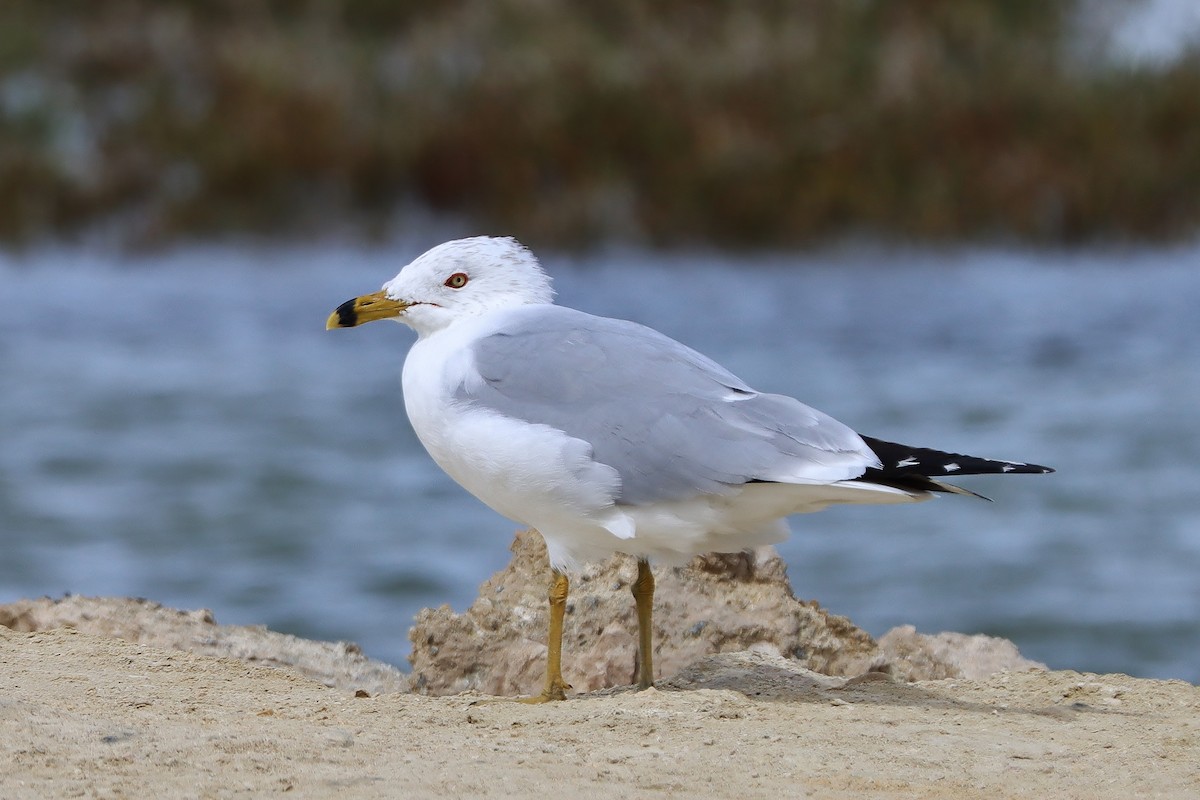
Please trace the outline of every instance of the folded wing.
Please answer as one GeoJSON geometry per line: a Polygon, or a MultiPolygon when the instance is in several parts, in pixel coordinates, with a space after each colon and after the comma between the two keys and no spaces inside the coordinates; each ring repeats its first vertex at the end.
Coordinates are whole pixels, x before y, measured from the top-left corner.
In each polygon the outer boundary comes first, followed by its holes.
{"type": "Polygon", "coordinates": [[[653,330],[631,322],[597,317],[559,306],[531,306],[512,313],[498,331],[477,341],[473,347],[475,375],[456,388],[455,399],[530,423],[548,425],[590,445],[594,460],[611,466],[622,478],[617,503],[639,505],[723,492],[749,482],[828,483],[855,478],[882,464],[852,429],[790,397],[759,393],[705,356],[653,330]]]}

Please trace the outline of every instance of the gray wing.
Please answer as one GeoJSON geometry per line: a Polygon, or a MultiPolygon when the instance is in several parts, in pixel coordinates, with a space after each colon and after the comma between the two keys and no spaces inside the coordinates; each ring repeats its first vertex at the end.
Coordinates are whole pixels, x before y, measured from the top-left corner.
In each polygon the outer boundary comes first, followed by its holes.
{"type": "Polygon", "coordinates": [[[622,482],[616,502],[632,505],[687,498],[701,493],[721,493],[752,480],[821,483],[857,477],[879,461],[850,428],[792,398],[758,392],[705,356],[647,327],[630,322],[599,317],[559,306],[536,306],[513,315],[499,330],[473,345],[474,364],[480,379],[457,387],[455,398],[520,420],[551,426],[590,444],[594,460],[615,468],[622,482]]]}

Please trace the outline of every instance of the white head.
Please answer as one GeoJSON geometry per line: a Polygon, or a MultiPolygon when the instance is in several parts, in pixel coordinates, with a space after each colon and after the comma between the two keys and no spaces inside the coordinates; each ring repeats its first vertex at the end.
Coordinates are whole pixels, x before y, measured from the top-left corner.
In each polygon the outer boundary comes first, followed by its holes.
{"type": "Polygon", "coordinates": [[[514,239],[481,236],[450,241],[432,248],[406,266],[377,293],[356,298],[341,305],[328,319],[327,328],[350,327],[377,319],[391,318],[409,325],[424,337],[463,318],[522,305],[551,303],[554,297],[551,282],[532,253],[514,239]]]}

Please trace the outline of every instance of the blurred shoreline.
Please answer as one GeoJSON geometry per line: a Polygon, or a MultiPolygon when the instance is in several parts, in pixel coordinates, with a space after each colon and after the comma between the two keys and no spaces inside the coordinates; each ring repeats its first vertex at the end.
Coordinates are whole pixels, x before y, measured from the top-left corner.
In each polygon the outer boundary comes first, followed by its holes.
{"type": "Polygon", "coordinates": [[[365,239],[407,234],[431,216],[457,218],[477,230],[516,232],[533,247],[583,247],[607,240],[646,246],[784,247],[858,234],[929,241],[1024,241],[1041,244],[1188,238],[1200,225],[1200,60],[1194,50],[1154,65],[1124,63],[1078,44],[1077,3],[968,0],[907,6],[887,3],[673,6],[624,0],[599,7],[468,0],[427,9],[368,0],[328,0],[303,4],[127,0],[121,3],[5,3],[0,10],[0,240],[10,244],[81,235],[100,226],[125,246],[142,247],[216,235],[258,234],[304,238],[346,231],[365,239]]]}

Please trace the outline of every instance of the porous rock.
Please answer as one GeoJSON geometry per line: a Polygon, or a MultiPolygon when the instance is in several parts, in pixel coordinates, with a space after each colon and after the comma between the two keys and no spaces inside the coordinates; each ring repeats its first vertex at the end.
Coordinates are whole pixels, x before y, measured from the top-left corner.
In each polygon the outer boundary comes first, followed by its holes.
{"type": "Polygon", "coordinates": [[[951,632],[932,634],[920,634],[911,624],[892,628],[880,638],[878,644],[890,663],[903,665],[912,680],[932,680],[946,678],[982,679],[998,672],[1031,669],[1046,669],[1046,665],[1023,658],[1014,643],[1006,639],[980,634],[973,635],[951,632]]]}
{"type": "MultiPolygon", "coordinates": [[[[752,552],[699,556],[688,567],[657,569],[653,620],[656,676],[671,676],[700,659],[716,653],[751,651],[794,660],[802,667],[831,676],[854,676],[873,671],[889,673],[899,680],[978,676],[1001,670],[1041,666],[1022,658],[1007,640],[949,634],[927,637],[908,627],[891,632],[878,642],[846,618],[831,614],[814,602],[795,598],[783,562],[771,547],[752,552]]],[[[495,695],[529,694],[540,688],[545,666],[548,615],[547,596],[550,574],[544,543],[535,531],[518,532],[509,566],[483,583],[478,598],[463,615],[446,606],[420,611],[410,632],[413,690],[433,696],[472,690],[495,695]]],[[[636,561],[619,555],[573,576],[564,627],[563,674],[576,691],[589,691],[631,683],[636,673],[636,618],[630,588],[636,573],[636,561]]]]}
{"type": "Polygon", "coordinates": [[[208,609],[183,611],[140,598],[69,596],[59,598],[23,599],[0,606],[0,625],[19,631],[32,632],[61,628],[72,628],[84,633],[117,638],[161,648],[189,651],[206,655],[228,657],[266,666],[292,669],[331,687],[374,694],[408,691],[409,677],[390,665],[367,658],[355,644],[344,642],[331,643],[309,640],[269,630],[263,626],[218,625],[208,609]]]}

